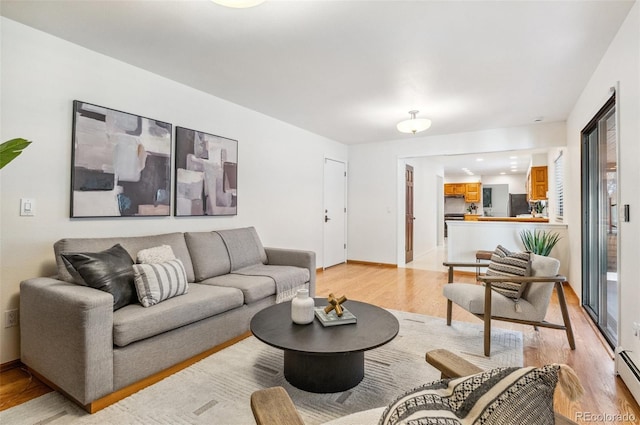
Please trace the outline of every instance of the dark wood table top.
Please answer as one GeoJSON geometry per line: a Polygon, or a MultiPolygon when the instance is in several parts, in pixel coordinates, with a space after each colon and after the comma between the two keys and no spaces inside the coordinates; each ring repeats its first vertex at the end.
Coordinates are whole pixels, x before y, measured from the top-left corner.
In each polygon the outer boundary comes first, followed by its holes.
{"type": "MultiPolygon", "coordinates": [[[[305,325],[299,325],[292,322],[291,317],[291,302],[286,302],[271,306],[257,313],[251,321],[250,328],[255,337],[267,344],[280,349],[303,353],[320,355],[325,354],[350,353],[372,349],[388,343],[396,336],[399,330],[398,320],[388,311],[379,307],[362,302],[348,300],[343,305],[356,316],[358,323],[325,327],[315,318],[311,324],[305,325]]],[[[315,298],[316,306],[327,306],[327,299],[315,298]]]]}

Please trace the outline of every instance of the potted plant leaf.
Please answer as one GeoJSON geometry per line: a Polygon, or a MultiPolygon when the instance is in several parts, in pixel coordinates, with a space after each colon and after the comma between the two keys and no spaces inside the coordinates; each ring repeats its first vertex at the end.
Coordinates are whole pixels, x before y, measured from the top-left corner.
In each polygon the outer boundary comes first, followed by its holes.
{"type": "Polygon", "coordinates": [[[532,230],[528,229],[525,229],[520,232],[520,237],[526,250],[539,255],[548,256],[553,248],[561,238],[559,234],[556,232],[547,231],[539,229],[532,230]]]}
{"type": "Polygon", "coordinates": [[[532,212],[535,217],[542,217],[545,206],[543,202],[541,201],[537,201],[533,204],[532,211],[532,212]]]}
{"type": "Polygon", "coordinates": [[[25,139],[21,138],[15,138],[0,144],[0,169],[1,169],[10,162],[22,153],[22,152],[31,142],[25,139]]]}

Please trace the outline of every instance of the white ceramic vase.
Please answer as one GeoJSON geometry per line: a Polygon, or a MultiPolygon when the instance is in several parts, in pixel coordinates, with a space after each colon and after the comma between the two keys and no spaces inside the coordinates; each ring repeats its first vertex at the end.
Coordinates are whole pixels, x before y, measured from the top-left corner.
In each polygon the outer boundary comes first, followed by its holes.
{"type": "Polygon", "coordinates": [[[315,304],[313,298],[309,297],[309,293],[308,289],[298,289],[296,297],[291,300],[291,313],[292,321],[297,324],[302,324],[302,325],[311,323],[314,319],[314,308],[315,304]]]}

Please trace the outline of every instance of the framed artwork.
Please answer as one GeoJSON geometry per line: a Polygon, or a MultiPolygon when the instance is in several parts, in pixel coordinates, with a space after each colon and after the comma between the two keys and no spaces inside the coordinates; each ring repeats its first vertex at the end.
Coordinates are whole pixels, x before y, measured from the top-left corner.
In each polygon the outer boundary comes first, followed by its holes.
{"type": "Polygon", "coordinates": [[[172,124],[75,100],[73,104],[71,217],[127,217],[166,216],[170,215],[171,188],[171,158],[172,124]]]}
{"type": "Polygon", "coordinates": [[[238,141],[181,127],[176,127],[176,165],[175,216],[206,216],[237,215],[237,185],[238,141]]]}

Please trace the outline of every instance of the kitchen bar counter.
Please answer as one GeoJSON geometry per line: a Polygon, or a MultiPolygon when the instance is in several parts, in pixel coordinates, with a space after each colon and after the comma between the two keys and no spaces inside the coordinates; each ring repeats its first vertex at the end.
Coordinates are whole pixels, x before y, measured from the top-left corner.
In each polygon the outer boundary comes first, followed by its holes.
{"type": "Polygon", "coordinates": [[[479,221],[502,222],[521,222],[542,223],[548,223],[550,219],[541,217],[498,217],[478,216],[476,220],[479,221]]]}
{"type": "MultiPolygon", "coordinates": [[[[518,221],[461,221],[447,221],[448,230],[447,245],[447,261],[472,263],[476,261],[475,255],[478,250],[493,251],[499,244],[512,251],[520,251],[525,250],[519,236],[523,229],[557,232],[562,237],[551,252],[551,256],[561,261],[560,274],[569,277],[569,241],[567,225],[544,222],[518,221]]],[[[521,217],[526,220],[541,220],[535,218],[521,217]]],[[[497,219],[500,217],[485,217],[497,219]]]]}

